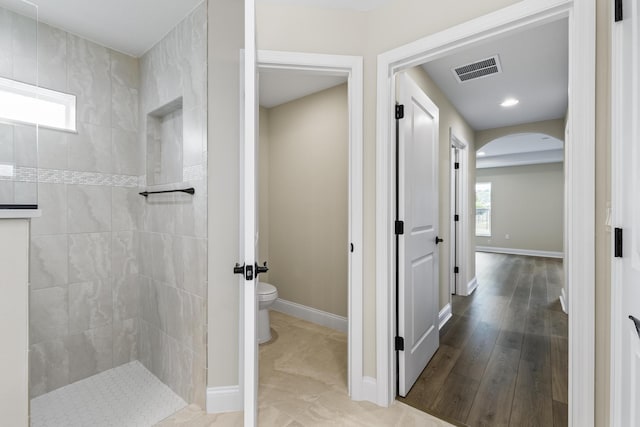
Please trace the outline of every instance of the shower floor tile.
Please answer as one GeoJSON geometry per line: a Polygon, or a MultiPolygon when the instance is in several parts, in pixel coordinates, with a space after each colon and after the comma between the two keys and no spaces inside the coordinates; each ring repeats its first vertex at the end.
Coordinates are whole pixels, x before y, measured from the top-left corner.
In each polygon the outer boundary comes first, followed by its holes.
{"type": "Polygon", "coordinates": [[[82,380],[35,398],[31,400],[31,427],[84,427],[89,426],[150,427],[188,405],[182,399],[150,372],[137,360],[82,380]]]}

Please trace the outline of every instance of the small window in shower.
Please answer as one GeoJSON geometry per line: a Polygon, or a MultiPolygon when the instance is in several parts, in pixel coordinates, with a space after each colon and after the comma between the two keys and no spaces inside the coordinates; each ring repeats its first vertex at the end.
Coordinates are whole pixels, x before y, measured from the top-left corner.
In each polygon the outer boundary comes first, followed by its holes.
{"type": "Polygon", "coordinates": [[[22,124],[35,124],[50,128],[74,132],[76,131],[76,97],[71,95],[0,77],[0,120],[22,124]]]}

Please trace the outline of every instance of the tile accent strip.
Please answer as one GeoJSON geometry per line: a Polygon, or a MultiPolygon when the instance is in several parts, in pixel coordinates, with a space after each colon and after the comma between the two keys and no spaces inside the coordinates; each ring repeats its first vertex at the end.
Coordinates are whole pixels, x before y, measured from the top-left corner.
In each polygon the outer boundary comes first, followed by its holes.
{"type": "Polygon", "coordinates": [[[13,176],[0,176],[0,180],[4,181],[49,183],[60,184],[75,184],[104,186],[127,187],[133,188],[138,187],[138,177],[131,175],[121,175],[100,173],[50,169],[39,169],[28,167],[15,167],[13,176]]]}
{"type": "MultiPolygon", "coordinates": [[[[65,170],[51,169],[40,169],[29,167],[14,167],[12,176],[0,175],[0,181],[27,182],[34,182],[58,184],[71,184],[105,186],[124,187],[133,188],[146,186],[146,176],[123,175],[65,170]]],[[[183,182],[195,181],[204,179],[206,165],[196,165],[183,168],[183,182]]]]}

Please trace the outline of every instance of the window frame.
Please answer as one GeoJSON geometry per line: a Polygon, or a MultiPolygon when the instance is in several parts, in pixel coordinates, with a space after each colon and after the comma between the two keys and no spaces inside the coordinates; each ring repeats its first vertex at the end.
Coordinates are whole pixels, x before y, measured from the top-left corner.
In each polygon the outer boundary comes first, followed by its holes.
{"type": "Polygon", "coordinates": [[[476,209],[475,218],[475,237],[492,237],[492,182],[488,181],[477,181],[475,185],[475,190],[476,202],[477,204],[478,186],[480,185],[484,185],[488,186],[489,197],[488,220],[488,233],[479,233],[477,225],[477,221],[478,215],[477,213],[478,209],[476,205],[475,211],[476,209]]]}
{"type": "Polygon", "coordinates": [[[0,92],[7,92],[17,95],[29,97],[37,102],[44,101],[57,104],[63,106],[65,110],[65,122],[63,126],[58,126],[50,124],[41,124],[42,120],[38,111],[34,112],[35,117],[31,120],[22,120],[10,117],[0,116],[0,121],[11,124],[26,125],[35,125],[44,128],[73,133],[77,133],[77,123],[76,110],[77,98],[75,95],[49,89],[3,77],[0,77],[0,92]]]}

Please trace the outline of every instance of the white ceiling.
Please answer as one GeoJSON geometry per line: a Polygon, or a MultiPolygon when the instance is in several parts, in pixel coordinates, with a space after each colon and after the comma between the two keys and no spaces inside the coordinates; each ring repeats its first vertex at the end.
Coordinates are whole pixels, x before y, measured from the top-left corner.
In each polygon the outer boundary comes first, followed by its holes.
{"type": "Polygon", "coordinates": [[[554,22],[483,44],[474,46],[464,51],[428,63],[422,66],[474,130],[481,130],[564,117],[568,103],[567,95],[568,85],[568,38],[567,19],[554,22]],[[502,73],[460,83],[455,78],[451,70],[456,67],[489,57],[498,54],[502,65],[502,73]],[[501,107],[500,103],[507,97],[517,98],[520,102],[517,106],[508,108],[501,107]]]}
{"type": "Polygon", "coordinates": [[[564,143],[559,139],[540,133],[523,133],[510,135],[498,138],[481,147],[478,152],[484,152],[486,157],[526,152],[532,152],[552,150],[563,149],[564,143]]]}
{"type": "Polygon", "coordinates": [[[160,40],[198,5],[204,0],[30,0],[39,6],[39,20],[53,26],[83,37],[115,50],[137,57],[143,54],[160,40]]]}
{"type": "MultiPolygon", "coordinates": [[[[46,23],[115,50],[137,57],[142,55],[159,41],[198,5],[204,0],[30,0],[39,7],[39,21],[46,23]]],[[[256,0],[264,3],[273,2],[301,5],[366,11],[374,9],[393,0],[256,0]]],[[[18,0],[0,0],[0,5],[31,17],[31,10],[24,10],[23,3],[18,0]]]]}
{"type": "Polygon", "coordinates": [[[476,168],[480,169],[485,168],[491,168],[513,166],[517,166],[552,163],[560,163],[564,161],[564,150],[549,150],[545,151],[540,151],[525,153],[510,154],[499,156],[494,156],[486,158],[476,158],[476,168]]]}
{"type": "Polygon", "coordinates": [[[305,71],[283,70],[266,69],[259,72],[259,105],[266,108],[271,108],[282,104],[338,85],[347,82],[347,76],[340,76],[320,75],[305,71]]]}
{"type": "MultiPolygon", "coordinates": [[[[477,130],[561,117],[565,114],[567,103],[567,22],[563,20],[487,44],[476,46],[460,53],[428,63],[423,66],[473,128],[477,130]],[[460,84],[454,79],[450,68],[496,54],[500,54],[503,70],[502,74],[460,84]],[[521,104],[508,110],[498,105],[507,95],[519,98],[521,104]]],[[[140,56],[156,43],[203,0],[33,0],[39,7],[40,20],[111,48],[135,56],[140,56]]],[[[288,75],[263,76],[261,87],[261,105],[273,106],[340,84],[346,80],[328,76],[288,75]]],[[[272,2],[363,10],[371,10],[393,0],[257,0],[264,2],[272,2]]],[[[15,3],[14,0],[0,0],[0,4],[15,3]]]]}
{"type": "Polygon", "coordinates": [[[498,167],[546,163],[563,162],[564,158],[564,142],[558,139],[541,133],[525,133],[510,135],[498,138],[485,145],[478,150],[476,160],[476,167],[481,168],[498,167]]]}
{"type": "Polygon", "coordinates": [[[367,11],[372,10],[383,5],[384,4],[389,3],[393,0],[256,0],[261,3],[283,3],[304,6],[310,6],[324,8],[333,8],[348,9],[362,11],[367,11]]]}

